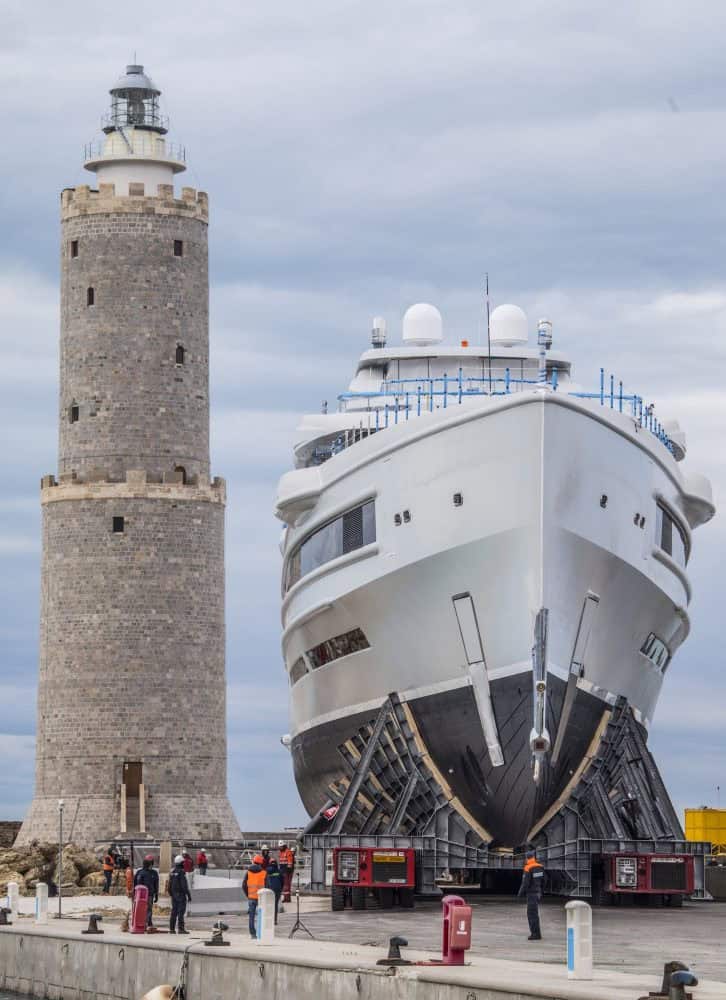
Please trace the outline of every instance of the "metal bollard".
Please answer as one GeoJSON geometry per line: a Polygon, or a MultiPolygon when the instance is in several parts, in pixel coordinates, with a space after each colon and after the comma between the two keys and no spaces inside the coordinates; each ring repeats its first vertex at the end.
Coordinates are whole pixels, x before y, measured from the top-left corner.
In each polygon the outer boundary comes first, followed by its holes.
{"type": "Polygon", "coordinates": [[[572,900],[565,905],[567,924],[567,979],[592,980],[592,914],[591,907],[582,900],[572,900]]]}
{"type": "Polygon", "coordinates": [[[36,885],[35,910],[35,924],[43,924],[47,923],[48,917],[48,888],[47,884],[38,882],[36,885]]]}
{"type": "Polygon", "coordinates": [[[273,891],[269,889],[261,889],[258,893],[258,904],[256,916],[256,927],[257,939],[259,943],[265,945],[274,943],[275,929],[274,919],[275,915],[275,895],[273,891]]]}
{"type": "Polygon", "coordinates": [[[18,918],[19,910],[19,884],[16,882],[8,882],[7,889],[8,907],[10,910],[12,920],[14,921],[18,918]]]}

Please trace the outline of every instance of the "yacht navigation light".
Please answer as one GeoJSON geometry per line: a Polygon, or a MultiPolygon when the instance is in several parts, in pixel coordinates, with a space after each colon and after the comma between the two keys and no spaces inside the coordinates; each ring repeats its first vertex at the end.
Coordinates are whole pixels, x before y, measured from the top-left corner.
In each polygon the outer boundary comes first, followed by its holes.
{"type": "Polygon", "coordinates": [[[424,346],[437,344],[443,341],[443,326],[442,317],[439,311],[435,306],[425,303],[418,303],[408,308],[403,318],[403,340],[405,344],[424,346]]]}
{"type": "Polygon", "coordinates": [[[510,347],[524,345],[528,342],[528,327],[526,314],[520,307],[510,304],[504,304],[499,306],[492,312],[490,320],[490,336],[491,342],[504,347],[510,347]]]}
{"type": "Polygon", "coordinates": [[[382,317],[374,317],[372,325],[371,341],[373,348],[384,348],[386,344],[386,320],[382,317]]]}
{"type": "Polygon", "coordinates": [[[552,322],[546,318],[541,318],[538,322],[538,344],[548,350],[552,347],[552,322]]]}

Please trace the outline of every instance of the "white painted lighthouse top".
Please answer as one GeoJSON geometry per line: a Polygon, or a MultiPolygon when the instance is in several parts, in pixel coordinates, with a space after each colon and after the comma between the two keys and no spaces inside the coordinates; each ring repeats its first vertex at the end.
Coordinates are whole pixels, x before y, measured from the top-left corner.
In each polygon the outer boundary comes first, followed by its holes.
{"type": "Polygon", "coordinates": [[[113,183],[118,193],[127,193],[129,183],[143,183],[150,189],[159,184],[173,184],[174,176],[186,169],[186,153],[183,146],[167,141],[168,118],[161,114],[159,106],[160,91],[145,72],[143,65],[131,64],[110,90],[111,108],[102,121],[104,139],[87,144],[84,151],[84,167],[97,175],[99,183],[113,183]]]}

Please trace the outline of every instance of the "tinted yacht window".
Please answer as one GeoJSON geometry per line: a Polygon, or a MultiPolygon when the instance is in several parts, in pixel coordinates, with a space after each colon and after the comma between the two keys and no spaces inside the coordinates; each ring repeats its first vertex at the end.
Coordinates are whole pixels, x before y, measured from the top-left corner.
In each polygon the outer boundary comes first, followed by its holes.
{"type": "Polygon", "coordinates": [[[685,567],[688,560],[688,548],[686,538],[680,526],[667,509],[659,504],[657,508],[656,527],[656,544],[680,565],[685,567]]]}
{"type": "Polygon", "coordinates": [[[286,574],[285,591],[300,579],[320,566],[340,556],[376,541],[375,514],[375,502],[371,500],[346,512],[315,531],[297,547],[289,557],[286,574]]]}

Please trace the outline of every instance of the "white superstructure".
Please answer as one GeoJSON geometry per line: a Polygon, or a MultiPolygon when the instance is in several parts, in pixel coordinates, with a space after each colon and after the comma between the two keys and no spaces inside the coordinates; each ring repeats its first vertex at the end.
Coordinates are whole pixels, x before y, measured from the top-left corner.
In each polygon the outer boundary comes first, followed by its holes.
{"type": "Polygon", "coordinates": [[[552,349],[552,323],[539,320],[535,346],[529,346],[527,317],[515,306],[501,306],[492,314],[490,346],[444,343],[442,317],[432,305],[418,304],[404,316],[402,345],[387,346],[385,322],[374,320],[373,347],[362,355],[348,390],[340,395],[338,412],[305,416],[298,431],[294,470],[282,475],[275,513],[287,525],[283,538],[283,651],[291,685],[291,743],[298,786],[311,814],[335,797],[346,774],[337,751],[392,691],[407,703],[432,760],[470,814],[496,841],[519,844],[564,787],[586,751],[605,708],[624,696],[646,727],[651,720],[671,657],[688,633],[691,590],[687,572],[692,530],[714,514],[709,482],[684,468],[685,437],[676,424],[664,428],[644,401],[601,373],[599,388],[589,393],[572,380],[569,359],[552,349]],[[536,627],[546,630],[542,663],[532,656],[536,627]]]}

